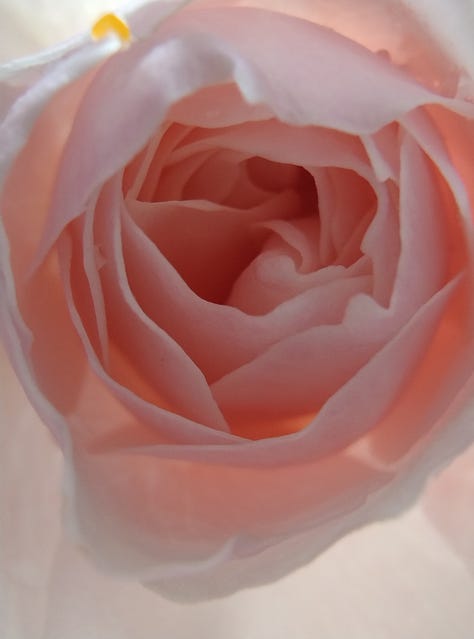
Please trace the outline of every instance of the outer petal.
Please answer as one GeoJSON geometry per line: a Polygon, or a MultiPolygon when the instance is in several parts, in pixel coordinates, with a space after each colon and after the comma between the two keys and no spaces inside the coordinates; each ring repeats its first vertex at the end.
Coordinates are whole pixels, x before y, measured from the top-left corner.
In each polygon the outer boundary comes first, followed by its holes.
{"type": "Polygon", "coordinates": [[[224,636],[230,639],[284,639],[296,630],[298,638],[340,639],[343,635],[361,639],[411,639],[417,635],[437,639],[470,639],[474,620],[472,605],[474,584],[457,559],[416,510],[397,520],[371,526],[347,537],[313,563],[275,584],[237,594],[227,599],[186,607],[168,602],[137,584],[102,575],[66,537],[59,538],[59,477],[61,461],[56,448],[32,411],[6,363],[1,359],[2,396],[0,425],[2,482],[0,490],[0,549],[0,634],[3,639],[152,639],[158,637],[218,639],[224,636]]]}
{"type": "MultiPolygon", "coordinates": [[[[472,78],[474,74],[474,62],[472,32],[474,25],[474,6],[471,0],[451,0],[449,4],[441,0],[365,0],[355,3],[350,0],[339,0],[328,3],[320,0],[220,0],[201,0],[200,4],[239,4],[268,7],[304,17],[310,16],[324,24],[375,48],[400,50],[401,43],[412,58],[416,49],[422,47],[426,49],[429,42],[435,40],[438,48],[443,49],[459,67],[464,68],[472,78]],[[413,13],[419,20],[416,30],[412,25],[413,13]],[[426,32],[420,39],[420,31],[426,32]]],[[[0,8],[0,60],[32,52],[87,29],[91,23],[100,13],[121,7],[129,13],[134,6],[148,4],[139,1],[125,3],[114,0],[83,0],[79,3],[69,0],[62,0],[60,10],[54,0],[5,0],[0,8]]]]}
{"type": "Polygon", "coordinates": [[[466,72],[469,79],[465,78],[466,85],[470,93],[474,90],[472,80],[474,76],[474,40],[472,36],[474,28],[474,2],[470,0],[456,0],[448,4],[442,0],[404,0],[405,4],[418,16],[421,23],[433,36],[448,56],[452,59],[466,72]]]}
{"type": "Polygon", "coordinates": [[[229,639],[285,639],[293,634],[300,639],[337,639],[348,636],[358,639],[411,639],[418,636],[433,639],[471,639],[474,614],[471,604],[474,593],[474,585],[458,561],[416,510],[400,520],[370,527],[343,540],[317,561],[279,582],[262,588],[242,592],[227,599],[184,607],[166,601],[139,586],[100,575],[70,544],[63,543],[57,555],[52,577],[46,627],[41,639],[116,639],[168,637],[175,639],[220,639],[224,636],[229,639]]]}
{"type": "MultiPolygon", "coordinates": [[[[264,8],[307,19],[328,27],[374,51],[379,51],[389,55],[396,63],[408,67],[411,72],[431,85],[448,91],[456,87],[457,71],[465,70],[473,76],[472,31],[474,20],[474,12],[471,0],[455,0],[448,4],[440,0],[362,0],[356,2],[352,0],[291,0],[229,0],[228,4],[264,8]]],[[[212,6],[225,4],[227,0],[196,0],[197,4],[212,6]]]]}

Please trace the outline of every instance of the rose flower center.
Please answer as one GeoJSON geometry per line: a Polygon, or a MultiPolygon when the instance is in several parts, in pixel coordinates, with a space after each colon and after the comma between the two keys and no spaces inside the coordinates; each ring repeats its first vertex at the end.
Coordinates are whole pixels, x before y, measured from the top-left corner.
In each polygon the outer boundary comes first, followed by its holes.
{"type": "MultiPolygon", "coordinates": [[[[305,276],[325,266],[340,264],[347,266],[360,257],[361,221],[356,214],[353,226],[345,230],[344,247],[329,247],[323,236],[325,232],[319,212],[316,178],[303,166],[278,162],[247,152],[213,146],[212,137],[206,145],[206,132],[198,129],[190,130],[174,122],[149,145],[154,157],[140,160],[141,172],[146,167],[140,187],[134,195],[125,192],[135,221],[192,290],[203,299],[216,304],[228,304],[254,315],[266,314],[282,302],[306,290],[305,276]]],[[[374,196],[369,184],[352,171],[334,168],[330,177],[335,189],[341,189],[348,202],[353,198],[363,202],[362,229],[367,227],[367,212],[373,215],[374,196]]],[[[137,166],[132,164],[125,176],[125,185],[130,186],[131,174],[136,176],[137,166]]]]}

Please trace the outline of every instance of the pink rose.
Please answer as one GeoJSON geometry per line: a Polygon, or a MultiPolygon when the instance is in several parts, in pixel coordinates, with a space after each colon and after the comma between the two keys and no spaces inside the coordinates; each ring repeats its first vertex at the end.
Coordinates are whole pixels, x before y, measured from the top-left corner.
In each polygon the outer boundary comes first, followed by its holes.
{"type": "Polygon", "coordinates": [[[116,37],[93,43],[86,38],[36,66],[12,68],[1,87],[5,117],[1,125],[0,319],[3,342],[27,395],[63,450],[67,465],[66,514],[72,533],[103,568],[137,580],[174,598],[199,598],[224,594],[244,586],[269,581],[303,564],[347,532],[367,522],[396,513],[415,498],[429,474],[472,442],[472,427],[443,417],[473,372],[473,187],[474,114],[468,73],[402,2],[350,2],[199,1],[150,3],[128,16],[135,41],[121,49],[116,37]]]}

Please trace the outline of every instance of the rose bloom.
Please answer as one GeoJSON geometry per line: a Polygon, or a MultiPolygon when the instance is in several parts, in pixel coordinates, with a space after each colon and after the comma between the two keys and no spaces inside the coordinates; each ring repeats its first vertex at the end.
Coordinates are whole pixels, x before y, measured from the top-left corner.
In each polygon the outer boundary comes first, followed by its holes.
{"type": "Polygon", "coordinates": [[[459,46],[450,54],[441,30],[402,1],[353,1],[201,0],[149,2],[126,16],[134,39],[128,44],[113,35],[95,42],[87,35],[26,62],[13,63],[3,69],[1,124],[0,326],[5,349],[28,398],[62,450],[65,461],[65,520],[70,533],[102,570],[137,581],[172,598],[191,600],[218,596],[275,579],[304,564],[346,534],[368,522],[396,514],[415,499],[429,476],[472,442],[472,423],[459,417],[473,399],[468,384],[473,371],[473,303],[474,111],[471,72],[459,46]]]}

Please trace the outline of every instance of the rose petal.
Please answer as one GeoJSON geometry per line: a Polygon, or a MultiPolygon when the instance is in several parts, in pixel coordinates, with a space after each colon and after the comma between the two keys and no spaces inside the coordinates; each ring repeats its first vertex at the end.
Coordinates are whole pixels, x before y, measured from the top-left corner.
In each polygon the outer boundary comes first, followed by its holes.
{"type": "Polygon", "coordinates": [[[455,558],[416,511],[401,519],[372,526],[346,538],[315,562],[277,583],[237,594],[227,599],[185,607],[169,602],[138,585],[101,574],[76,550],[64,542],[57,555],[49,594],[49,604],[44,636],[83,639],[84,635],[93,639],[127,639],[131,636],[147,639],[158,632],[180,639],[187,639],[191,635],[197,639],[217,639],[224,634],[230,639],[239,639],[243,636],[283,639],[297,627],[300,637],[318,636],[327,639],[336,639],[348,635],[361,639],[380,637],[387,639],[407,639],[426,634],[432,639],[446,639],[451,636],[468,639],[474,619],[471,603],[474,592],[473,583],[455,558]]]}
{"type": "Polygon", "coordinates": [[[161,46],[155,48],[153,40],[115,56],[103,70],[98,72],[75,118],[75,124],[65,149],[53,197],[50,221],[39,254],[39,260],[65,225],[81,212],[90,194],[131,159],[145,144],[171,104],[205,86],[235,81],[248,101],[267,103],[281,120],[300,125],[314,124],[357,133],[371,133],[421,104],[446,101],[425,89],[387,63],[334,33],[303,21],[284,18],[276,14],[241,8],[184,13],[169,19],[160,31],[161,46]],[[305,60],[288,62],[268,53],[277,50],[282,41],[305,54],[305,60]],[[278,88],[290,84],[298,90],[298,105],[289,101],[289,94],[278,88]],[[245,46],[234,39],[239,21],[246,34],[245,46]],[[272,41],[261,40],[261,19],[272,41]],[[88,150],[88,162],[83,162],[78,149],[88,150]],[[327,59],[335,65],[333,74],[328,72],[327,59]],[[160,83],[153,82],[156,70],[160,68],[160,83]],[[271,77],[280,77],[278,86],[269,82],[271,77]],[[315,62],[309,69],[305,62],[308,57],[315,62]],[[194,61],[191,75],[188,66],[190,58],[194,61]],[[112,155],[107,152],[112,144],[116,152],[112,155]],[[360,103],[354,103],[354,96],[358,97],[360,103]],[[306,112],[304,105],[313,105],[306,112]],[[73,200],[75,207],[67,206],[73,200]]]}
{"type": "MultiPolygon", "coordinates": [[[[269,314],[262,316],[249,316],[230,306],[212,304],[196,296],[186,285],[173,269],[145,236],[138,232],[124,216],[124,245],[127,273],[133,293],[141,307],[154,321],[176,339],[205,372],[209,380],[216,378],[250,360],[283,337],[318,323],[334,323],[340,320],[349,296],[362,282],[356,281],[342,285],[345,293],[323,306],[317,302],[330,291],[329,282],[321,282],[329,287],[324,290],[313,290],[277,307],[269,314]],[[153,284],[155,295],[149,296],[149,287],[153,284]],[[215,350],[221,354],[219,358],[212,357],[215,350]],[[193,317],[193,323],[189,324],[189,317],[193,317]]],[[[346,268],[338,273],[341,279],[346,275],[346,268]]]]}
{"type": "Polygon", "coordinates": [[[239,639],[244,633],[255,632],[260,636],[287,636],[298,618],[298,632],[311,636],[315,633],[327,639],[336,639],[345,634],[403,639],[428,633],[434,639],[445,639],[449,636],[468,637],[474,621],[471,603],[474,592],[472,582],[456,559],[416,512],[401,519],[371,526],[345,538],[315,562],[275,584],[238,594],[230,598],[185,608],[165,600],[139,585],[101,574],[66,537],[58,545],[60,456],[23,397],[4,362],[2,368],[2,469],[8,479],[0,492],[2,503],[15,504],[14,516],[2,524],[2,549],[9,548],[9,555],[1,554],[1,587],[4,598],[0,626],[4,639],[51,639],[55,637],[82,639],[86,635],[92,639],[139,637],[145,639],[157,632],[171,634],[176,638],[221,636],[223,631],[230,639],[239,639]],[[15,397],[6,420],[4,399],[15,397]],[[23,473],[27,457],[30,473],[23,473]],[[25,416],[22,425],[18,418],[20,411],[25,416]]]}

